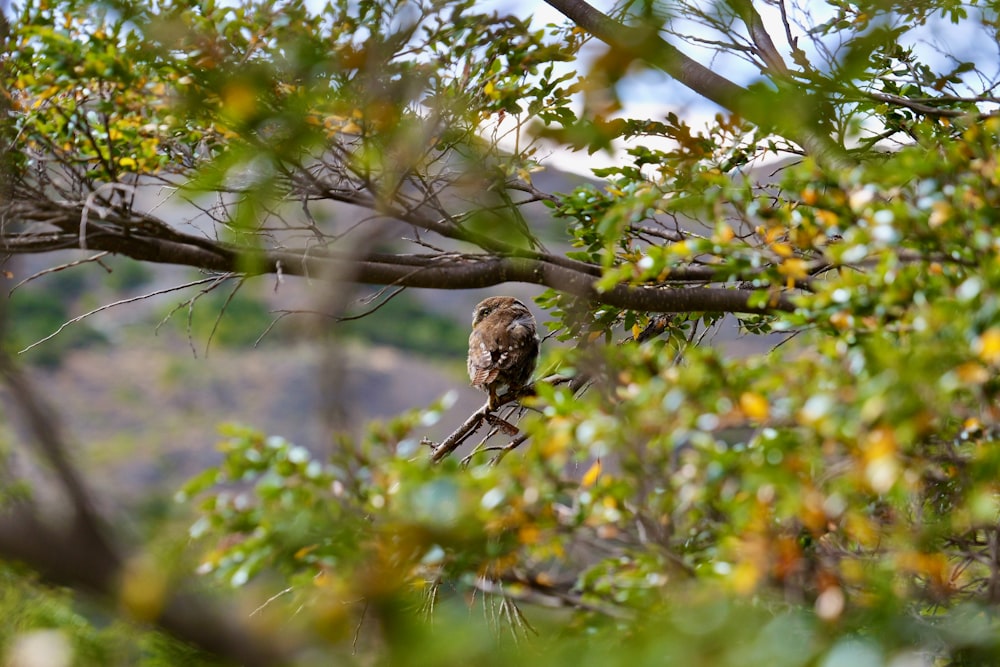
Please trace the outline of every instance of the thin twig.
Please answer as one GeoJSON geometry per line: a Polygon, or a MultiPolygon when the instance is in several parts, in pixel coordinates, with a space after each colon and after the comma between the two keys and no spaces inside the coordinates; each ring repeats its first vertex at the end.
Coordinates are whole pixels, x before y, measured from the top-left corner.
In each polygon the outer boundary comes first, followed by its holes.
{"type": "Polygon", "coordinates": [[[288,587],[273,595],[250,613],[248,617],[252,617],[259,613],[271,603],[281,597],[293,591],[295,587],[288,587]]]}
{"type": "Polygon", "coordinates": [[[474,589],[486,594],[502,595],[517,600],[522,600],[540,606],[552,608],[571,607],[596,612],[609,617],[628,619],[634,618],[634,613],[630,610],[609,604],[602,604],[585,600],[582,596],[542,586],[530,580],[518,579],[511,583],[522,584],[517,594],[503,590],[502,582],[491,580],[485,577],[478,577],[474,584],[474,589]]]}
{"type": "Polygon", "coordinates": [[[467,437],[477,429],[484,419],[490,408],[488,400],[483,406],[476,411],[457,429],[438,445],[433,448],[431,455],[431,460],[436,463],[440,461],[462,444],[467,437]]]}
{"type": "Polygon", "coordinates": [[[262,341],[270,332],[278,322],[294,312],[295,311],[271,311],[272,313],[279,312],[278,316],[273,319],[253,343],[253,347],[257,348],[262,341]]]}
{"type": "Polygon", "coordinates": [[[53,338],[61,332],[68,326],[100,312],[107,310],[113,307],[143,300],[151,297],[184,289],[218,279],[215,277],[194,281],[181,285],[154,291],[149,293],[134,297],[119,300],[109,304],[104,305],[64,322],[57,330],[45,337],[31,344],[18,352],[19,355],[24,353],[41,344],[53,338]]]}
{"type": "Polygon", "coordinates": [[[522,433],[506,445],[502,447],[495,457],[490,462],[490,466],[496,466],[509,452],[514,450],[526,441],[529,437],[527,433],[522,433]]]}
{"type": "Polygon", "coordinates": [[[110,254],[110,251],[103,251],[90,257],[70,262],[41,270],[25,278],[12,287],[8,292],[8,296],[11,296],[15,290],[29,282],[48,274],[68,269],[87,263],[96,262],[104,266],[99,260],[110,254]]]}
{"type": "Polygon", "coordinates": [[[369,606],[369,601],[366,599],[359,618],[352,641],[352,655],[357,655],[357,647],[360,635],[369,606]]]}
{"type": "Polygon", "coordinates": [[[178,304],[168,312],[155,328],[153,332],[158,333],[160,328],[178,311],[186,306],[188,308],[187,329],[188,341],[194,356],[197,357],[197,350],[194,344],[192,329],[193,315],[193,308],[196,301],[215,289],[226,281],[236,276],[238,274],[226,273],[189,284],[189,286],[206,282],[211,282],[209,286],[203,289],[196,295],[178,304]]]}
{"type": "Polygon", "coordinates": [[[217,331],[219,325],[228,307],[239,290],[246,283],[246,277],[239,277],[236,284],[227,297],[225,301],[222,305],[212,327],[205,345],[205,357],[208,358],[209,348],[211,343],[217,331]]]}

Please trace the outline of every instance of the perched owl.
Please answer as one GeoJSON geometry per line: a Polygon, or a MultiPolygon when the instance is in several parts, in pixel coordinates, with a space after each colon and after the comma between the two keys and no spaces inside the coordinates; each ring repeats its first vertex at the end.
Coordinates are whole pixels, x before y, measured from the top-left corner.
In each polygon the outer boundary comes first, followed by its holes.
{"type": "Polygon", "coordinates": [[[474,309],[467,364],[471,385],[489,393],[489,410],[494,409],[502,404],[497,391],[502,387],[507,387],[506,395],[519,392],[528,382],[536,364],[539,348],[535,320],[529,309],[518,299],[507,296],[489,297],[479,303],[474,309]]]}

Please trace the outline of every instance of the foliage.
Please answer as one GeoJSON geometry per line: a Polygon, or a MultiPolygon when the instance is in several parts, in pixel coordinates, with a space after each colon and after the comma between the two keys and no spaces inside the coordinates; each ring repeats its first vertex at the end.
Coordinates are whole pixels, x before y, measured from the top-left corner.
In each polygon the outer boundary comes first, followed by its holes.
{"type": "Polygon", "coordinates": [[[109,288],[117,292],[139,289],[150,284],[154,278],[153,270],[147,265],[124,258],[114,258],[107,262],[110,267],[110,271],[106,279],[106,283],[109,288]]]}
{"type": "MultiPolygon", "coordinates": [[[[200,572],[227,590],[244,589],[258,615],[343,660],[392,664],[508,663],[530,657],[540,664],[994,664],[998,657],[996,606],[1000,598],[1000,457],[997,452],[1000,351],[1000,248],[994,232],[1000,207],[1000,125],[994,64],[928,56],[917,30],[952,25],[995,42],[998,5],[980,2],[827,2],[822,10],[786,6],[768,26],[757,12],[770,3],[626,3],[610,17],[551,0],[572,21],[540,29],[517,17],[478,14],[471,0],[225,6],[176,0],[105,5],[27,0],[13,32],[6,74],[17,140],[5,242],[12,252],[39,252],[69,245],[198,267],[222,282],[268,273],[320,281],[454,289],[521,280],[550,288],[537,299],[562,347],[548,344],[534,394],[494,415],[480,444],[436,463],[423,436],[449,406],[448,400],[369,428],[362,438],[337,435],[332,455],[247,428],[226,427],[221,462],[192,479],[178,496],[199,513],[188,533],[203,555],[200,572]],[[620,105],[632,76],[659,69],[724,108],[702,127],[668,108],[652,118],[626,117],[620,105]],[[534,185],[544,139],[594,153],[627,144],[626,161],[594,172],[604,183],[556,194],[534,185]],[[200,207],[190,220],[166,221],[137,204],[136,192],[152,183],[178,189],[200,207]],[[763,336],[756,353],[732,359],[706,343],[706,336],[737,323],[747,336],[763,336]],[[566,235],[566,249],[527,212],[538,201],[566,235]],[[700,70],[681,48],[711,50],[719,66],[700,70]],[[737,82],[740,60],[754,65],[754,80],[737,82]],[[370,211],[358,222],[334,202],[370,211]],[[485,621],[463,611],[482,604],[485,621]],[[601,52],[577,61],[584,46],[601,52]],[[508,127],[518,143],[500,142],[508,127]]],[[[262,306],[212,295],[244,335],[263,321],[262,306]]],[[[333,289],[329,316],[341,317],[348,299],[333,289]]],[[[389,300],[385,311],[412,320],[407,302],[389,300]]]]}
{"type": "MultiPolygon", "coordinates": [[[[60,660],[59,655],[71,656],[72,664],[82,667],[128,664],[146,667],[164,667],[177,664],[198,665],[216,664],[206,656],[167,636],[151,631],[136,632],[134,625],[108,618],[106,614],[92,605],[81,605],[75,602],[71,591],[44,585],[31,573],[5,564],[0,570],[0,606],[5,622],[0,635],[0,646],[19,651],[22,660],[60,660]]],[[[69,663],[45,662],[45,664],[65,664],[69,663]]]]}
{"type": "MultiPolygon", "coordinates": [[[[422,355],[434,357],[445,357],[455,360],[461,360],[467,347],[468,331],[465,323],[457,323],[447,315],[434,313],[428,305],[404,292],[381,305],[378,310],[354,320],[339,323],[337,330],[347,336],[371,343],[387,345],[422,355]],[[407,327],[394,326],[400,322],[411,322],[407,327]]],[[[370,306],[351,316],[356,317],[370,310],[370,306]]]]}

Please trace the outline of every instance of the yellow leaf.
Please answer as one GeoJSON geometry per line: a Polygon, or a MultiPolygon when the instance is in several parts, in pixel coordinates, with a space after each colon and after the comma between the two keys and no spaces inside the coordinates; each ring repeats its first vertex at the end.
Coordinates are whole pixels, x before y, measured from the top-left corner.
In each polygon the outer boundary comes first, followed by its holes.
{"type": "Polygon", "coordinates": [[[152,621],[160,616],[168,590],[168,582],[164,568],[147,556],[143,555],[128,561],[123,569],[119,592],[119,601],[129,615],[140,621],[152,621]]]}
{"type": "Polygon", "coordinates": [[[839,223],[839,217],[832,211],[824,209],[815,211],[815,219],[826,228],[837,226],[839,223]]]}
{"type": "Polygon", "coordinates": [[[518,531],[518,539],[521,544],[536,544],[540,540],[541,532],[537,526],[533,524],[525,524],[520,527],[518,531]]]}
{"type": "Polygon", "coordinates": [[[871,460],[894,455],[897,450],[897,443],[895,432],[889,427],[880,425],[874,428],[863,437],[862,444],[867,458],[871,460]]]}
{"type": "Polygon", "coordinates": [[[308,546],[303,547],[296,551],[293,557],[297,560],[301,559],[317,548],[318,544],[306,545],[308,546]]]}
{"type": "Polygon", "coordinates": [[[968,385],[974,385],[983,384],[990,379],[990,374],[988,370],[978,362],[971,361],[962,364],[955,369],[956,374],[962,383],[968,385]]]}
{"type": "Polygon", "coordinates": [[[975,343],[975,350],[980,358],[987,363],[992,364],[996,364],[1000,363],[1000,328],[993,327],[982,334],[975,343]]]}
{"type": "Polygon", "coordinates": [[[945,223],[952,217],[953,211],[951,204],[945,201],[937,201],[932,204],[932,211],[927,223],[932,227],[938,227],[945,223]]]}
{"type": "Polygon", "coordinates": [[[246,84],[240,83],[231,83],[222,90],[222,98],[226,115],[239,121],[247,120],[257,109],[257,94],[254,88],[246,84]]]}
{"type": "Polygon", "coordinates": [[[599,477],[602,469],[601,461],[599,459],[595,461],[584,475],[581,481],[581,485],[583,488],[587,488],[593,485],[599,477]]]}
{"type": "Polygon", "coordinates": [[[769,245],[778,243],[778,238],[784,235],[786,231],[783,227],[777,226],[766,228],[763,235],[765,243],[769,244],[769,245]]]}
{"type": "Polygon", "coordinates": [[[895,484],[900,472],[897,457],[897,441],[895,433],[891,428],[884,426],[878,426],[864,436],[861,443],[865,461],[865,477],[870,487],[878,493],[885,493],[895,484]]]}
{"type": "Polygon", "coordinates": [[[946,557],[940,553],[908,552],[904,552],[897,555],[896,562],[898,568],[924,576],[933,581],[942,582],[946,580],[946,574],[948,570],[948,565],[946,557]]]}
{"type": "Polygon", "coordinates": [[[839,330],[844,331],[854,326],[854,317],[846,311],[837,311],[830,316],[830,323],[839,330]]]}
{"type": "Polygon", "coordinates": [[[805,279],[808,275],[807,268],[807,264],[805,260],[798,258],[788,258],[778,267],[779,273],[791,279],[805,279]]]}
{"type": "Polygon", "coordinates": [[[549,438],[543,441],[541,449],[543,456],[548,459],[558,456],[562,457],[571,442],[569,431],[566,428],[554,430],[549,438]]]}
{"type": "Polygon", "coordinates": [[[737,564],[733,569],[730,582],[736,592],[744,595],[752,593],[756,588],[758,583],[761,579],[763,574],[758,566],[754,563],[750,561],[744,560],[737,564]]]}
{"type": "Polygon", "coordinates": [[[867,516],[863,512],[853,511],[846,514],[844,520],[844,527],[845,535],[851,539],[857,541],[862,547],[869,548],[874,548],[883,538],[881,528],[876,525],[872,518],[867,516]]]}
{"type": "Polygon", "coordinates": [[[686,255],[690,253],[689,247],[687,241],[681,241],[669,245],[667,249],[673,254],[678,255],[686,255]]]}
{"type": "Polygon", "coordinates": [[[769,415],[769,405],[766,399],[759,394],[752,392],[743,392],[739,398],[739,404],[740,408],[745,415],[751,419],[759,421],[763,421],[767,419],[769,415]]]}
{"type": "Polygon", "coordinates": [[[549,574],[545,572],[541,572],[535,575],[535,581],[539,584],[543,586],[552,586],[556,585],[554,578],[549,574]]]}
{"type": "Polygon", "coordinates": [[[715,233],[713,236],[713,241],[719,243],[726,243],[734,239],[735,233],[730,225],[722,224],[718,225],[715,233]]]}
{"type": "Polygon", "coordinates": [[[640,327],[638,323],[637,323],[632,326],[631,334],[632,332],[633,339],[638,339],[638,338],[642,332],[642,327],[640,327]]]}
{"type": "Polygon", "coordinates": [[[791,256],[793,251],[791,247],[788,243],[780,242],[776,242],[770,247],[774,252],[781,257],[787,257],[791,256]]]}

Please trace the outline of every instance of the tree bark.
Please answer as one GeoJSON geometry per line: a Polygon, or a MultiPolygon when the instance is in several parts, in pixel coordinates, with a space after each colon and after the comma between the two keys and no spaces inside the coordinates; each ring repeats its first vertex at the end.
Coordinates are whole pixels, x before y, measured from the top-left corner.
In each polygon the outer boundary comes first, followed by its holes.
{"type": "Polygon", "coordinates": [[[144,217],[133,222],[118,219],[89,221],[85,230],[85,243],[80,242],[79,208],[67,206],[57,212],[47,208],[45,216],[12,221],[27,229],[46,224],[51,232],[18,233],[9,231],[0,236],[0,250],[11,254],[36,253],[78,248],[122,254],[139,261],[183,265],[220,273],[297,275],[329,280],[346,279],[356,283],[439,289],[480,289],[514,281],[548,287],[600,304],[648,312],[740,312],[755,313],[794,310],[794,305],[787,295],[776,292],[765,305],[751,305],[756,291],[713,286],[714,271],[709,267],[688,269],[680,268],[669,274],[664,284],[653,286],[620,283],[606,290],[599,290],[600,266],[538,253],[522,256],[450,253],[423,255],[368,253],[360,256],[313,249],[261,249],[245,248],[179,232],[161,222],[144,217]]]}

